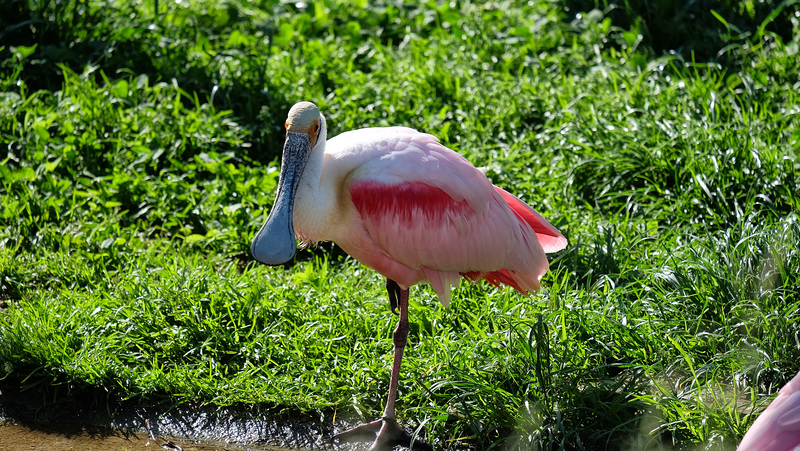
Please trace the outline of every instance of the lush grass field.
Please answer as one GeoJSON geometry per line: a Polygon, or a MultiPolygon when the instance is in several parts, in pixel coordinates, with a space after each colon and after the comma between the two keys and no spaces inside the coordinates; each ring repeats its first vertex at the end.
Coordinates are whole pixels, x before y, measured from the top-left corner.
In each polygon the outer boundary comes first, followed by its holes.
{"type": "Polygon", "coordinates": [[[292,266],[270,268],[253,263],[248,245],[273,203],[285,113],[295,101],[314,100],[328,118],[329,134],[371,125],[406,125],[430,132],[488,172],[492,181],[529,202],[569,237],[570,247],[554,256],[542,291],[529,298],[485,284],[461,283],[450,309],[441,308],[429,286],[412,289],[412,331],[400,386],[399,416],[442,448],[577,449],[732,449],[773,394],[800,369],[800,32],[800,2],[609,2],[573,1],[418,3],[224,1],[188,0],[160,4],[106,0],[43,2],[16,0],[0,5],[0,375],[7,386],[44,390],[52,400],[90,392],[141,402],[193,402],[310,411],[328,421],[344,413],[378,417],[387,387],[393,324],[381,278],[328,244],[300,253],[292,266]]]}

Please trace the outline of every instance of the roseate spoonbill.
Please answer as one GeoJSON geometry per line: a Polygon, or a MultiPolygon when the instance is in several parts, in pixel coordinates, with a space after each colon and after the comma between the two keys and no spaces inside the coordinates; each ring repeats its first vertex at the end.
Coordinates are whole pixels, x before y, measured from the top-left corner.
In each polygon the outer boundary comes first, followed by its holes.
{"type": "Polygon", "coordinates": [[[398,444],[410,447],[411,436],[395,420],[395,402],[402,357],[408,334],[408,303],[409,287],[419,282],[430,283],[444,306],[449,305],[451,285],[457,285],[461,276],[475,280],[483,278],[496,285],[507,284],[525,294],[539,289],[541,276],[549,269],[545,253],[563,249],[568,241],[558,230],[524,202],[500,188],[493,186],[482,172],[457,153],[443,146],[434,136],[403,127],[369,128],[345,132],[327,141],[325,118],[312,102],[300,102],[289,110],[276,199],[266,221],[252,241],[251,253],[257,261],[270,265],[284,264],[294,256],[298,237],[304,245],[331,240],[357,260],[386,277],[391,310],[400,317],[393,335],[394,353],[388,397],[382,418],[335,436],[335,440],[349,440],[366,433],[375,438],[372,449],[383,449],[398,444]]]}
{"type": "Polygon", "coordinates": [[[746,433],[737,449],[741,451],[800,451],[800,372],[780,390],[779,394],[759,416],[746,433]]]}

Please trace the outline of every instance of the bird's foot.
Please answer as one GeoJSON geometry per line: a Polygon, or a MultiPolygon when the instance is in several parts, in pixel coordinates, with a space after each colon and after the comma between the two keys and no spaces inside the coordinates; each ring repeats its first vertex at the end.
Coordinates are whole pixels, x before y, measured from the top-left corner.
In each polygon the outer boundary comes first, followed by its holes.
{"type": "Polygon", "coordinates": [[[383,451],[390,450],[399,445],[400,446],[413,449],[418,450],[432,451],[434,449],[430,445],[412,437],[410,433],[401,427],[395,418],[383,418],[369,423],[364,424],[340,433],[333,436],[331,441],[335,444],[364,441],[368,441],[374,438],[373,446],[369,449],[373,451],[383,451]]]}

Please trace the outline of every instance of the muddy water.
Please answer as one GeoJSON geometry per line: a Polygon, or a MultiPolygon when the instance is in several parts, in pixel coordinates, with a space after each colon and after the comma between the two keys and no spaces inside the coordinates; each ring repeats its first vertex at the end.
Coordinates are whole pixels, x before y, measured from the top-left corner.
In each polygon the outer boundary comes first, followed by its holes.
{"type": "Polygon", "coordinates": [[[269,449],[280,450],[285,448],[264,447],[252,448],[234,446],[229,444],[195,443],[189,443],[179,440],[175,441],[155,440],[150,439],[147,434],[126,432],[110,429],[101,430],[97,428],[69,427],[48,425],[26,425],[8,423],[0,426],[0,450],[39,451],[83,451],[134,450],[151,451],[161,448],[166,450],[170,446],[177,450],[176,445],[185,451],[236,450],[254,449],[263,450],[269,449]]]}
{"type": "Polygon", "coordinates": [[[133,450],[144,449],[148,446],[147,441],[135,436],[126,436],[122,433],[81,430],[56,430],[44,426],[40,428],[24,426],[19,424],[5,424],[0,426],[0,450],[23,450],[32,451],[71,450],[85,450],[96,451],[110,449],[121,450],[128,449],[133,450]]]}
{"type": "Polygon", "coordinates": [[[144,430],[127,430],[111,427],[86,426],[78,424],[22,422],[6,419],[4,424],[0,424],[0,451],[63,451],[80,450],[84,451],[135,450],[150,451],[160,449],[192,451],[210,451],[214,450],[237,451],[251,450],[256,451],[283,451],[291,449],[310,449],[306,447],[282,447],[247,441],[241,443],[211,439],[208,432],[201,432],[195,435],[203,437],[178,437],[170,435],[156,435],[144,430]]]}
{"type": "Polygon", "coordinates": [[[241,443],[232,437],[217,439],[209,438],[214,433],[210,431],[194,431],[194,437],[184,437],[161,434],[157,435],[145,430],[123,429],[111,426],[107,427],[56,422],[21,422],[6,418],[0,426],[0,451],[64,451],[79,450],[83,451],[134,450],[150,451],[160,449],[191,451],[210,451],[214,450],[237,451],[251,450],[256,451],[282,451],[292,449],[316,449],[321,447],[315,446],[307,447],[299,446],[283,447],[256,442],[240,436],[241,443]]]}
{"type": "Polygon", "coordinates": [[[27,425],[8,423],[0,426],[0,450],[39,451],[107,451],[111,450],[150,451],[161,449],[191,451],[283,451],[291,448],[251,444],[219,443],[207,440],[172,438],[153,439],[145,432],[135,433],[111,429],[88,428],[76,426],[70,427],[49,424],[27,425]]]}
{"type": "Polygon", "coordinates": [[[225,450],[238,451],[244,450],[265,451],[334,449],[344,451],[367,449],[369,444],[361,444],[332,447],[327,439],[336,431],[352,426],[352,422],[293,414],[278,414],[254,409],[228,409],[191,406],[144,407],[121,404],[97,403],[96,399],[88,402],[72,399],[67,402],[43,401],[41,394],[14,391],[0,386],[0,451],[143,450],[150,451],[164,449],[195,451],[225,450]]]}

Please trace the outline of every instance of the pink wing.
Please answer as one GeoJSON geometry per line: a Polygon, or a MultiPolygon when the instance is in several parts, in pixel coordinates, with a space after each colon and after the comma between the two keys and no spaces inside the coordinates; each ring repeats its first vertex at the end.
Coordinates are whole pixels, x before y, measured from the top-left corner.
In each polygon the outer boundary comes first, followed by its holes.
{"type": "Polygon", "coordinates": [[[368,235],[385,256],[410,268],[422,271],[446,306],[449,296],[449,285],[457,283],[460,276],[485,279],[495,284],[507,284],[524,293],[538,289],[540,279],[549,267],[542,243],[551,251],[562,249],[567,241],[557,230],[526,204],[503,190],[492,186],[488,179],[464,158],[443,146],[433,136],[416,133],[407,136],[405,142],[384,146],[393,149],[363,164],[349,178],[349,193],[368,235]]]}
{"type": "Polygon", "coordinates": [[[788,384],[781,389],[778,396],[759,416],[745,435],[737,449],[744,451],[791,451],[800,449],[800,372],[788,384]]]}

